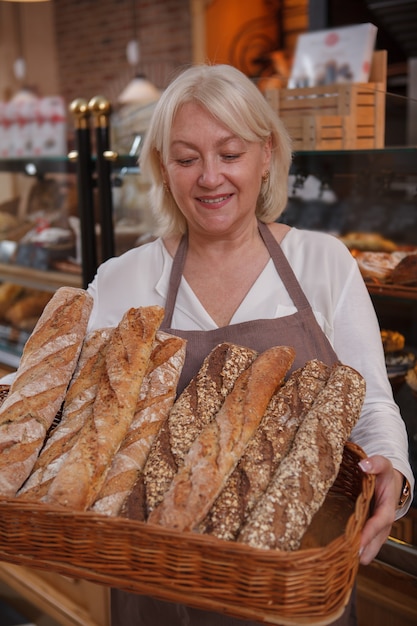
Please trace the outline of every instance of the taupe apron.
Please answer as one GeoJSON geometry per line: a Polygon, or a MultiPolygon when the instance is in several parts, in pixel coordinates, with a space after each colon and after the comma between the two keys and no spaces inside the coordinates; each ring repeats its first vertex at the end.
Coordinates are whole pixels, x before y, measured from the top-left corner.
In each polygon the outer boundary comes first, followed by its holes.
{"type": "MultiPolygon", "coordinates": [[[[188,245],[187,236],[182,238],[173,262],[164,318],[161,329],[187,340],[187,355],[178,388],[179,394],[199,369],[203,360],[216,345],[225,341],[248,347],[261,352],[275,345],[290,345],[295,348],[296,356],[292,369],[300,368],[307,360],[318,358],[330,366],[337,360],[337,356],[327,338],[317,322],[307,299],[278,243],[266,225],[259,222],[259,231],[275,265],[277,271],[297,309],[294,314],[274,319],[261,319],[235,324],[209,331],[184,331],[170,328],[177,294],[183,271],[188,245]]],[[[116,590],[112,590],[112,626],[244,626],[259,626],[258,622],[250,622],[211,612],[190,608],[116,590]]],[[[349,626],[357,622],[349,620],[349,606],[342,619],[335,622],[335,626],[349,626]]]]}
{"type": "Polygon", "coordinates": [[[172,317],[187,251],[187,238],[183,237],[177,251],[172,268],[164,318],[160,328],[165,331],[187,339],[187,356],[178,387],[179,394],[199,369],[203,360],[216,345],[226,341],[247,347],[261,352],[275,345],[290,345],[295,348],[296,356],[292,370],[299,368],[309,359],[318,358],[328,364],[335,363],[337,357],[327,338],[319,326],[308,301],[289,264],[280,246],[266,225],[259,222],[259,231],[270,254],[277,270],[297,310],[295,314],[273,319],[260,319],[234,324],[208,331],[184,331],[171,328],[172,317]]]}

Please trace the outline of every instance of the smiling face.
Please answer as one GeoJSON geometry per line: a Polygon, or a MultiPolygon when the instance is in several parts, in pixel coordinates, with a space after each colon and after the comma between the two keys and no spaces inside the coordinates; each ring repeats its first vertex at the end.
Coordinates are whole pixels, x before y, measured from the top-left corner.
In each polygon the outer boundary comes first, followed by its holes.
{"type": "Polygon", "coordinates": [[[270,143],[248,142],[235,135],[218,121],[200,105],[190,102],[180,107],[172,126],[167,161],[163,167],[165,180],[169,185],[173,197],[187,221],[189,231],[204,234],[205,236],[225,234],[237,227],[252,223],[255,218],[256,205],[264,172],[268,169],[270,158],[270,143]]]}

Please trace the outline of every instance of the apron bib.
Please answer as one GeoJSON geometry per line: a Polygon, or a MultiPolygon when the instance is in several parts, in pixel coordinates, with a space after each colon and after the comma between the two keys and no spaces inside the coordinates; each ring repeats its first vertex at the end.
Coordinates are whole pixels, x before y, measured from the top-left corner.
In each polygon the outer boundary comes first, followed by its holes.
{"type": "Polygon", "coordinates": [[[292,345],[297,353],[290,372],[304,365],[307,360],[317,358],[330,365],[337,361],[337,357],[330,343],[318,323],[307,299],[297,279],[280,246],[266,225],[258,221],[259,230],[266,247],[274,263],[275,267],[297,310],[294,314],[272,319],[260,319],[234,324],[208,331],[188,331],[170,328],[178,290],[182,276],[188,246],[186,235],[182,238],[173,262],[167,299],[165,307],[165,315],[161,325],[161,330],[188,340],[185,361],[178,387],[178,393],[182,392],[185,387],[198,371],[204,359],[216,345],[222,342],[234,343],[261,352],[275,345],[292,345]]]}
{"type": "MultiPolygon", "coordinates": [[[[274,319],[260,319],[226,326],[208,331],[185,331],[171,328],[172,318],[188,247],[187,237],[183,236],[176,253],[171,272],[169,288],[161,330],[187,340],[186,358],[178,386],[178,394],[180,394],[200,368],[204,359],[216,345],[222,342],[230,342],[262,352],[275,345],[287,345],[295,347],[296,357],[290,372],[302,366],[310,359],[318,359],[330,366],[338,360],[332,346],[317,322],[309,303],[297,279],[280,246],[266,225],[258,221],[259,231],[280,276],[297,310],[294,314],[274,319]]],[[[243,620],[216,613],[205,611],[112,589],[112,626],[262,626],[257,622],[243,620]]],[[[350,611],[352,607],[348,606],[344,614],[333,626],[354,626],[357,621],[350,621],[350,611]]]]}

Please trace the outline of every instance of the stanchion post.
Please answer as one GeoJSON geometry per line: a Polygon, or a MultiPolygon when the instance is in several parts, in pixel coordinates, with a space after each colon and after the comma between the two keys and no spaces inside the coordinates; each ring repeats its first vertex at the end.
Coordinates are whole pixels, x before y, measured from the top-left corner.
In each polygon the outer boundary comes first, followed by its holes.
{"type": "Polygon", "coordinates": [[[96,166],[98,195],[100,214],[101,238],[101,260],[102,262],[114,256],[115,250],[114,235],[113,212],[113,204],[111,178],[111,161],[117,158],[116,154],[110,151],[110,122],[111,106],[109,101],[104,96],[96,96],[88,102],[88,108],[94,119],[96,154],[96,166]]]}
{"type": "Polygon", "coordinates": [[[70,111],[74,117],[75,131],[75,145],[76,149],[68,154],[69,159],[76,162],[78,201],[78,209],[80,222],[83,288],[87,288],[96,273],[97,266],[96,242],[93,195],[93,168],[91,156],[91,143],[89,121],[90,114],[87,101],[80,98],[74,100],[70,105],[70,111]]]}

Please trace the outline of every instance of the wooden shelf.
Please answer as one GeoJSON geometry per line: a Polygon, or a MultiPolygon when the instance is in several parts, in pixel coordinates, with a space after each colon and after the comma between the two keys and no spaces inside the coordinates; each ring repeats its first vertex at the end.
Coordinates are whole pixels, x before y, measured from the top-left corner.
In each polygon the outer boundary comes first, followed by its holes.
{"type": "Polygon", "coordinates": [[[390,298],[398,298],[410,300],[417,300],[417,287],[409,287],[398,285],[387,285],[367,283],[367,287],[370,294],[390,298]]]}
{"type": "Polygon", "coordinates": [[[407,575],[396,569],[374,560],[368,567],[360,566],[357,579],[358,613],[359,623],[371,626],[415,626],[417,618],[417,579],[407,575]]]}
{"type": "Polygon", "coordinates": [[[60,576],[53,573],[38,572],[29,568],[7,563],[0,563],[0,579],[16,592],[42,611],[46,613],[63,626],[109,626],[110,622],[109,601],[109,589],[86,581],[60,576]]]}
{"type": "Polygon", "coordinates": [[[0,264],[0,281],[10,281],[24,286],[53,292],[60,287],[65,286],[78,287],[82,287],[82,279],[81,275],[54,271],[44,271],[24,266],[20,266],[11,264],[0,264]]]}

